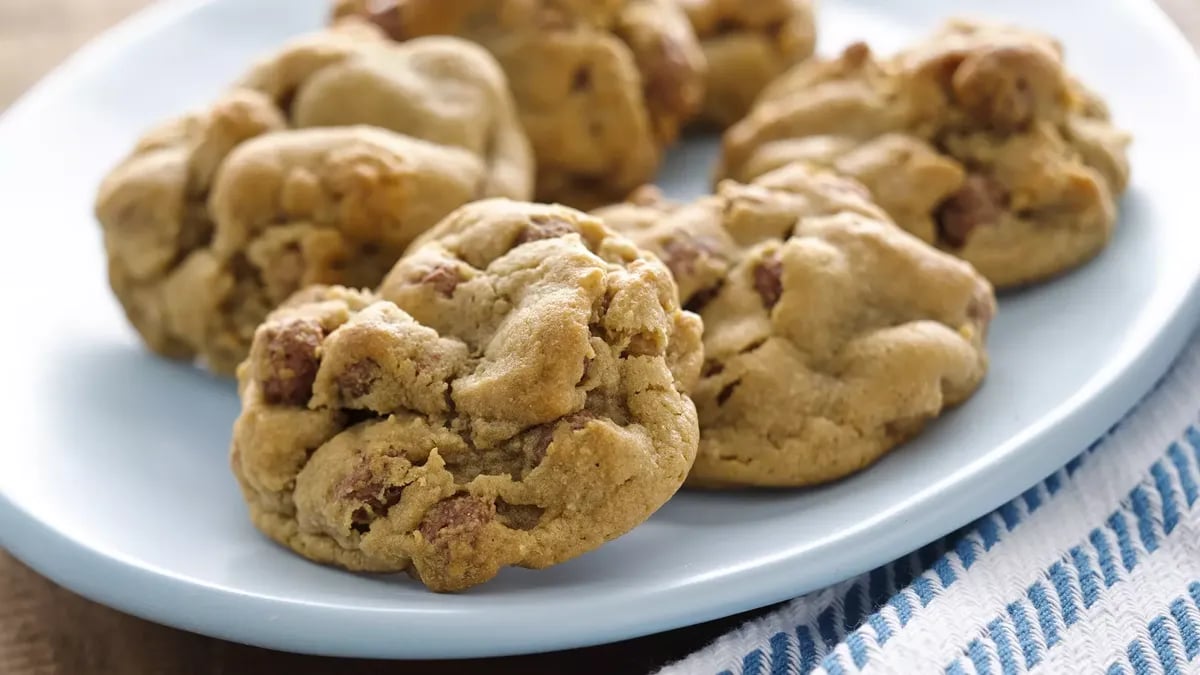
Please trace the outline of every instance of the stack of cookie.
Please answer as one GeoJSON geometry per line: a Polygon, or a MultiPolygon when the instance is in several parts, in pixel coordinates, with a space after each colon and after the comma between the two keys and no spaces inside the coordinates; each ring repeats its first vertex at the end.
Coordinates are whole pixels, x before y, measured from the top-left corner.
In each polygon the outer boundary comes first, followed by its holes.
{"type": "Polygon", "coordinates": [[[238,374],[242,411],[234,426],[231,462],[257,528],[307,558],[356,570],[411,573],[433,590],[456,591],[489,580],[504,566],[546,567],[587,552],[639,525],[686,483],[698,487],[803,487],[841,478],[867,466],[974,393],[989,369],[985,339],[996,310],[993,288],[1043,280],[1094,257],[1112,236],[1116,199],[1127,183],[1126,135],[1112,127],[1104,104],[1064,70],[1061,48],[1048,36],[1007,26],[953,21],[911,48],[881,59],[860,43],[829,60],[813,58],[814,24],[810,0],[338,0],[330,29],[297,40],[253,66],[213,106],[152,129],[103,183],[97,203],[113,289],[148,347],[167,357],[199,360],[217,374],[238,374]],[[687,129],[724,128],[724,150],[713,195],[677,204],[649,184],[665,150],[687,129]]]}

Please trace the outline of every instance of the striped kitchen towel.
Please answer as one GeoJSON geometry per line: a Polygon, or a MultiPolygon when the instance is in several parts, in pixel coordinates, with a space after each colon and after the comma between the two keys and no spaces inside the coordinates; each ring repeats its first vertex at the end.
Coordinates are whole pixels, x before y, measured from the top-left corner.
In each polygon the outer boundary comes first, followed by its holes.
{"type": "Polygon", "coordinates": [[[904,558],[862,576],[797,599],[723,637],[696,654],[661,671],[665,674],[694,673],[745,675],[885,673],[929,673],[999,675],[1018,673],[1134,675],[1200,672],[1200,436],[1200,339],[1195,339],[1157,388],[1105,436],[1049,478],[975,523],[904,558]]]}

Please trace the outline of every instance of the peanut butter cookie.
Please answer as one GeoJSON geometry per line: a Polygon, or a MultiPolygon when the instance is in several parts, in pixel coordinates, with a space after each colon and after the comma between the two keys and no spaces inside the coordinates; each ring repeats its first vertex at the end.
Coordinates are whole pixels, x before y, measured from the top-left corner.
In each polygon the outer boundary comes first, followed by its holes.
{"type": "Polygon", "coordinates": [[[753,112],[726,133],[723,175],[744,182],[793,160],[832,168],[861,180],[899,224],[922,239],[971,262],[998,287],[1016,286],[1052,277],[1092,259],[1110,241],[1116,218],[1116,199],[1128,184],[1127,135],[1113,127],[1106,106],[1065,70],[1060,46],[1048,36],[1015,27],[953,20],[922,42],[888,59],[876,58],[865,44],[851,45],[838,59],[805,61],[765,89],[753,112]]]}
{"type": "Polygon", "coordinates": [[[606,0],[598,3],[575,0],[338,0],[333,11],[336,22],[367,20],[385,29],[396,41],[432,34],[453,34],[479,42],[493,53],[508,75],[523,124],[534,148],[538,166],[537,193],[539,201],[557,201],[585,209],[625,198],[630,191],[653,177],[665,146],[676,138],[680,128],[698,112],[703,100],[704,56],[685,15],[673,0],[606,0]]]}
{"type": "Polygon", "coordinates": [[[691,465],[699,438],[695,410],[683,389],[696,378],[702,359],[699,318],[679,309],[671,276],[663,265],[590,217],[567,208],[491,200],[465,206],[422,237],[422,242],[392,270],[378,295],[319,285],[301,292],[272,314],[256,333],[251,356],[239,371],[243,411],[233,430],[232,463],[257,526],[269,536],[312,560],[375,572],[409,571],[434,591],[457,591],[489,580],[504,566],[547,567],[595,548],[641,523],[680,487],[691,465]]]}
{"type": "Polygon", "coordinates": [[[678,281],[684,305],[703,316],[705,359],[700,380],[691,392],[698,409],[701,431],[700,449],[688,483],[700,486],[804,486],[830,481],[862,469],[917,433],[947,408],[965,401],[979,386],[988,367],[984,341],[996,305],[991,287],[969,264],[934,249],[892,224],[856,181],[793,163],[744,185],[724,180],[716,194],[686,205],[668,203],[652,190],[641,191],[631,203],[599,210],[596,215],[663,259],[678,281]]]}
{"type": "Polygon", "coordinates": [[[429,38],[397,46],[372,29],[361,27],[303,38],[259,65],[234,89],[209,108],[166,123],[148,133],[102,183],[96,205],[108,254],[110,282],[128,317],[150,348],[173,359],[201,357],[212,371],[229,375],[246,355],[254,329],[274,306],[310,282],[375,286],[413,238],[461,204],[486,196],[530,197],[533,165],[498,65],[477,45],[452,38],[429,38]],[[361,122],[389,128],[346,126],[361,122]]]}

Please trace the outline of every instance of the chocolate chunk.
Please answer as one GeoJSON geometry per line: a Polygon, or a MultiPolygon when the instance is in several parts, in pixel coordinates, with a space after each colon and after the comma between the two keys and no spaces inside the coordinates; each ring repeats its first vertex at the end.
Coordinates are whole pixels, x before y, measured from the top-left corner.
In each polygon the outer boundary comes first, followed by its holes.
{"type": "Polygon", "coordinates": [[[590,89],[592,85],[592,77],[590,68],[586,66],[581,66],[576,69],[572,78],[570,90],[574,93],[584,92],[590,89]]]}
{"type": "Polygon", "coordinates": [[[383,30],[391,39],[401,41],[407,38],[405,31],[400,6],[399,0],[367,0],[364,18],[383,30]]]}
{"type": "Polygon", "coordinates": [[[532,454],[533,466],[539,465],[545,457],[547,451],[553,440],[555,431],[560,423],[566,422],[572,430],[583,430],[590,421],[598,417],[594,413],[588,410],[581,410],[570,414],[556,421],[540,425],[535,427],[532,454]]]}
{"type": "Polygon", "coordinates": [[[437,292],[446,297],[451,297],[461,280],[457,268],[451,265],[438,264],[427,272],[419,279],[419,283],[426,285],[432,286],[437,292]]]}
{"type": "Polygon", "coordinates": [[[536,466],[542,462],[553,440],[554,430],[554,424],[545,424],[537,428],[532,450],[532,455],[533,465],[536,466]]]}
{"type": "Polygon", "coordinates": [[[697,291],[686,301],[684,309],[693,313],[700,314],[707,305],[718,295],[722,288],[722,284],[718,283],[717,285],[697,291]]]}
{"type": "Polygon", "coordinates": [[[765,307],[770,310],[778,303],[782,295],[782,261],[775,255],[764,258],[754,269],[754,286],[760,296],[765,307]]]}
{"type": "Polygon", "coordinates": [[[338,497],[352,499],[361,501],[367,498],[379,490],[381,486],[373,482],[369,464],[366,458],[362,458],[351,472],[342,479],[335,490],[338,497]]]}
{"type": "Polygon", "coordinates": [[[366,358],[350,365],[342,372],[337,375],[335,379],[344,402],[360,398],[368,394],[381,374],[381,369],[377,361],[370,358],[366,358]]]}
{"type": "Polygon", "coordinates": [[[399,502],[404,490],[404,486],[392,485],[384,487],[377,497],[373,495],[366,500],[364,505],[354,510],[351,515],[352,529],[362,534],[369,530],[370,525],[375,519],[385,516],[390,508],[399,502]]]}
{"type": "Polygon", "coordinates": [[[869,61],[872,55],[871,48],[864,42],[861,41],[852,43],[843,49],[841,60],[847,65],[853,67],[857,67],[861,66],[869,61]]]}
{"type": "Polygon", "coordinates": [[[697,261],[706,256],[711,256],[714,252],[711,242],[702,238],[681,238],[668,239],[663,245],[663,261],[677,279],[694,273],[697,261]]]}
{"type": "Polygon", "coordinates": [[[293,87],[280,92],[276,100],[276,104],[285,117],[290,121],[294,119],[293,114],[295,100],[298,92],[297,88],[293,87]]]}
{"type": "Polygon", "coordinates": [[[461,494],[434,504],[426,513],[418,529],[427,541],[436,542],[451,534],[460,533],[468,533],[480,529],[495,518],[495,505],[485,501],[478,497],[468,494],[461,494]]]}
{"type": "Polygon", "coordinates": [[[402,495],[405,486],[399,485],[387,485],[381,494],[381,508],[385,510],[398,503],[402,495]]]}
{"type": "Polygon", "coordinates": [[[721,17],[714,25],[712,29],[712,34],[717,35],[724,35],[745,30],[745,26],[741,22],[729,17],[721,17]]]}
{"type": "Polygon", "coordinates": [[[405,486],[395,485],[386,485],[372,474],[368,460],[364,457],[351,473],[344,478],[337,487],[336,492],[339,498],[356,500],[364,502],[378,512],[383,511],[397,503],[405,486]]]}
{"type": "Polygon", "coordinates": [[[590,421],[598,418],[594,413],[588,410],[580,410],[563,418],[570,426],[574,430],[581,430],[585,428],[590,421]]]}
{"type": "Polygon", "coordinates": [[[725,385],[719,392],[716,400],[718,405],[724,405],[732,395],[736,389],[741,384],[741,380],[736,380],[725,385]]]}
{"type": "Polygon", "coordinates": [[[377,484],[364,486],[352,496],[364,502],[364,506],[356,509],[352,516],[353,522],[369,522],[375,518],[385,515],[387,510],[399,502],[404,490],[404,486],[395,485],[383,486],[377,484]]]}
{"type": "Polygon", "coordinates": [[[557,238],[578,231],[568,222],[555,216],[539,216],[530,217],[530,222],[517,237],[514,247],[538,240],[557,238]]]}
{"type": "Polygon", "coordinates": [[[642,60],[643,94],[649,107],[654,110],[672,112],[686,109],[688,102],[686,95],[687,89],[679,85],[690,71],[690,65],[682,48],[674,40],[664,39],[656,44],[652,52],[642,60]]]}
{"type": "Polygon", "coordinates": [[[362,503],[351,514],[352,528],[361,533],[365,533],[374,520],[385,515],[390,508],[399,502],[404,490],[404,485],[388,485],[371,473],[368,460],[364,457],[351,473],[346,476],[335,488],[337,498],[362,503]]]}
{"type": "Polygon", "coordinates": [[[324,331],[317,321],[310,319],[293,319],[281,325],[269,324],[263,329],[266,333],[266,363],[262,365],[266,372],[260,372],[259,383],[265,400],[270,404],[285,405],[304,405],[312,395],[312,388],[319,364],[317,351],[324,337],[324,331]]]}
{"type": "Polygon", "coordinates": [[[1007,192],[999,182],[983,174],[971,174],[965,180],[961,188],[943,202],[937,212],[937,220],[942,237],[950,246],[959,247],[964,246],[974,229],[981,225],[997,224],[1007,207],[1008,197],[1007,192]]]}

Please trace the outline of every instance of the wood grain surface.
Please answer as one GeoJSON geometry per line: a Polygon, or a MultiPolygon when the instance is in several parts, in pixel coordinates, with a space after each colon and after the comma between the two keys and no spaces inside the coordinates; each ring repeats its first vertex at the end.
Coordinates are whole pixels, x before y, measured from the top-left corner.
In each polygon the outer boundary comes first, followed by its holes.
{"type": "MultiPolygon", "coordinates": [[[[688,654],[753,615],[746,614],[658,635],[600,647],[523,657],[469,661],[417,662],[389,662],[306,657],[243,646],[149,623],[85,600],[42,578],[0,549],[0,675],[89,675],[94,673],[188,675],[239,675],[243,673],[340,674],[426,673],[447,675],[462,673],[643,673],[688,654]]],[[[143,6],[150,0],[0,0],[0,110],[81,44],[143,6]]],[[[1195,44],[1200,44],[1200,0],[1158,0],[1195,44]]]]}

